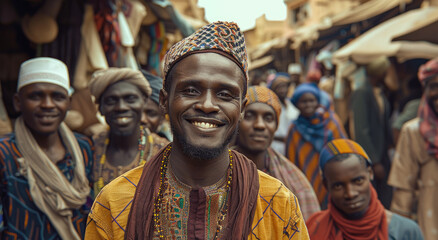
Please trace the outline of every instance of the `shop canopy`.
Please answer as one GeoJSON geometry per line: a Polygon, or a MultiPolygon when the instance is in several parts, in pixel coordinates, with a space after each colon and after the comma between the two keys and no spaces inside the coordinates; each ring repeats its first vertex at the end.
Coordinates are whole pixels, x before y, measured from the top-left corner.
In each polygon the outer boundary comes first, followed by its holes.
{"type": "Polygon", "coordinates": [[[391,10],[397,7],[402,12],[406,10],[407,5],[417,1],[415,0],[372,0],[353,8],[340,13],[332,17],[327,17],[321,22],[317,24],[314,24],[296,29],[295,33],[292,38],[294,42],[291,48],[298,48],[302,42],[308,41],[309,42],[317,40],[320,36],[321,32],[326,30],[330,31],[334,29],[335,26],[341,26],[355,23],[367,20],[391,10]]]}
{"type": "MultiPolygon", "coordinates": [[[[392,39],[403,34],[415,31],[436,23],[438,20],[438,7],[427,7],[419,9],[412,10],[384,22],[371,29],[360,36],[337,51],[333,55],[333,62],[338,63],[350,60],[360,64],[365,64],[370,62],[380,56],[397,57],[400,62],[410,59],[419,58],[429,59],[438,56],[438,45],[424,41],[392,41],[392,39]]],[[[429,35],[436,35],[436,32],[430,32],[429,35]]]]}

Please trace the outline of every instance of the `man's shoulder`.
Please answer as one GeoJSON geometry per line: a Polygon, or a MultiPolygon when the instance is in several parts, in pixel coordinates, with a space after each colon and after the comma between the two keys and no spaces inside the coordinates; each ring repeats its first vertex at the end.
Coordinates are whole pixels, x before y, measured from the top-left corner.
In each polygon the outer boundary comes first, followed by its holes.
{"type": "Polygon", "coordinates": [[[0,137],[0,150],[1,154],[0,155],[0,159],[3,155],[5,158],[9,158],[6,156],[15,155],[20,155],[18,148],[16,147],[15,138],[15,133],[10,133],[0,137]]]}
{"type": "Polygon", "coordinates": [[[73,132],[74,135],[78,142],[81,147],[89,147],[93,146],[93,144],[90,138],[82,134],[75,132],[73,132]]]}
{"type": "Polygon", "coordinates": [[[392,215],[388,228],[389,235],[392,236],[396,239],[410,239],[414,240],[419,239],[423,239],[423,237],[420,229],[417,223],[410,219],[397,214],[391,212],[392,215]]]}
{"type": "Polygon", "coordinates": [[[279,180],[259,170],[258,169],[259,180],[260,190],[259,188],[259,193],[261,197],[269,197],[276,196],[276,198],[293,198],[295,197],[293,193],[279,180]]]}
{"type": "Polygon", "coordinates": [[[124,194],[125,196],[133,198],[135,193],[136,187],[142,174],[145,165],[141,165],[119,176],[106,185],[104,187],[96,198],[97,199],[102,199],[102,201],[109,202],[119,198],[118,194],[124,194]]]}

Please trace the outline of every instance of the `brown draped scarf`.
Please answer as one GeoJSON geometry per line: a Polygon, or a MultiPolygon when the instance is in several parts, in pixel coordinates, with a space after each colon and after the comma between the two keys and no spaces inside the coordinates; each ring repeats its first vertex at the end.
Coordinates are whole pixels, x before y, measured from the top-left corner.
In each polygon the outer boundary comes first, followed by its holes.
{"type": "MultiPolygon", "coordinates": [[[[226,225],[221,234],[222,239],[246,239],[250,233],[255,212],[259,189],[259,181],[257,169],[254,163],[243,155],[235,151],[232,151],[234,161],[233,168],[233,174],[229,206],[226,225]]],[[[154,228],[153,211],[158,192],[160,175],[160,169],[165,147],[153,159],[145,164],[143,172],[138,184],[129,215],[125,236],[125,239],[131,240],[136,239],[152,239],[154,235],[154,228]]]]}

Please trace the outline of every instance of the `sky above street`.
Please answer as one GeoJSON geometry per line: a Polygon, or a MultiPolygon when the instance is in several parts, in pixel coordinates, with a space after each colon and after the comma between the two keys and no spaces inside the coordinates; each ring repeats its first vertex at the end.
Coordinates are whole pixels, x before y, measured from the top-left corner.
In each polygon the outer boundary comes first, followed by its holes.
{"type": "Polygon", "coordinates": [[[240,26],[241,30],[246,30],[255,26],[255,19],[266,13],[267,20],[284,20],[286,17],[286,7],[283,0],[198,0],[198,5],[205,8],[206,19],[211,22],[222,20],[225,21],[234,21],[240,26]]]}

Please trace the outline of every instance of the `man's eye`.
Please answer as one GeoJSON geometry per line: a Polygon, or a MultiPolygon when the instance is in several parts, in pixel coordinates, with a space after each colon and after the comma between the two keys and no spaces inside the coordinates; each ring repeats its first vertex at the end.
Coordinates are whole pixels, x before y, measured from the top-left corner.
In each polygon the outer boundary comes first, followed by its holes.
{"type": "Polygon", "coordinates": [[[194,88],[187,88],[184,90],[183,91],[185,94],[194,95],[198,93],[198,91],[194,88]]]}
{"type": "Polygon", "coordinates": [[[331,187],[335,190],[340,190],[342,187],[342,185],[340,184],[335,184],[331,187]]]}
{"type": "Polygon", "coordinates": [[[114,98],[107,98],[104,100],[104,104],[108,105],[112,105],[116,104],[116,99],[114,98]]]}
{"type": "Polygon", "coordinates": [[[135,103],[138,99],[138,97],[134,95],[130,95],[126,97],[125,100],[129,103],[135,103]]]}
{"type": "Polygon", "coordinates": [[[227,91],[222,91],[218,93],[218,96],[225,99],[230,99],[230,101],[233,97],[233,95],[227,91]]]}

